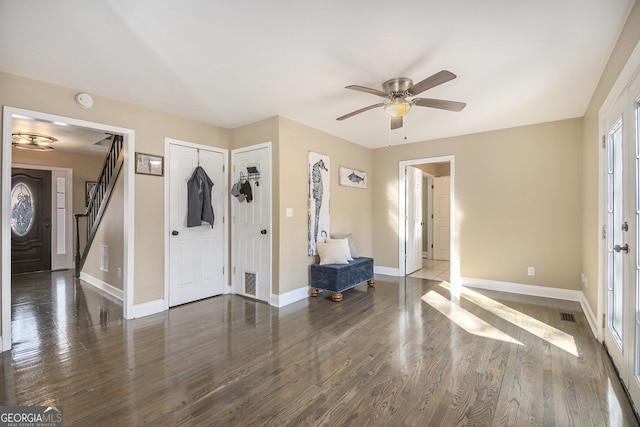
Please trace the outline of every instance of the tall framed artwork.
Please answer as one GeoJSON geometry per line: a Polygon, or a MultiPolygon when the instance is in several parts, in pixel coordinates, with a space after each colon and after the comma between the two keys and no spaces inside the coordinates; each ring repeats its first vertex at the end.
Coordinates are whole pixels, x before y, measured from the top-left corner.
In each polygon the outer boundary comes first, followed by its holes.
{"type": "Polygon", "coordinates": [[[330,236],[330,162],[329,156],[312,152],[308,152],[308,218],[308,255],[317,255],[316,242],[320,241],[323,242],[330,236]]]}

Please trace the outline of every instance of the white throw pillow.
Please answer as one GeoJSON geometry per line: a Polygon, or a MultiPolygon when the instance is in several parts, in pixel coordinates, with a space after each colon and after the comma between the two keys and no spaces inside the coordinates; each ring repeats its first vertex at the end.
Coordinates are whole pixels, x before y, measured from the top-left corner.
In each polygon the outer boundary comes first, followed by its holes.
{"type": "Polygon", "coordinates": [[[328,242],[337,242],[342,246],[343,250],[343,252],[348,261],[353,261],[350,250],[349,246],[348,239],[344,238],[342,239],[327,239],[328,242]]]}
{"type": "Polygon", "coordinates": [[[358,258],[359,256],[356,250],[355,244],[353,240],[352,235],[350,232],[349,234],[339,235],[331,235],[332,240],[333,239],[341,239],[346,238],[348,241],[348,243],[350,251],[351,258],[358,258]]]}
{"type": "Polygon", "coordinates": [[[317,250],[320,257],[320,265],[329,264],[348,264],[348,260],[344,253],[343,245],[339,242],[330,241],[325,243],[321,242],[316,243],[317,250]]]}

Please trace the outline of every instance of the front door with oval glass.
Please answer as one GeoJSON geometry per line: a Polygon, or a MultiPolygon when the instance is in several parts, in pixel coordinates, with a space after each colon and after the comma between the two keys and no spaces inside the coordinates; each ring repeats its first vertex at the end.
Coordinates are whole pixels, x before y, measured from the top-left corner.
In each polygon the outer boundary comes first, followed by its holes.
{"type": "Polygon", "coordinates": [[[11,234],[11,262],[12,274],[47,270],[51,270],[51,171],[12,168],[12,181],[10,214],[11,234]]]}

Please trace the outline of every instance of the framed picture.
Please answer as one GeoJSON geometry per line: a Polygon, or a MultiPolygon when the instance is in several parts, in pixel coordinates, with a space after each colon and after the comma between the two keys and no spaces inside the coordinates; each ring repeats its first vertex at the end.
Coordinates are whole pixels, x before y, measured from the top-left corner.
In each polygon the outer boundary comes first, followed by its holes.
{"type": "Polygon", "coordinates": [[[88,207],[93,193],[95,189],[97,183],[92,181],[85,181],[85,206],[88,207]]]}
{"type": "Polygon", "coordinates": [[[339,167],[339,184],[345,186],[361,188],[367,188],[367,174],[366,172],[348,168],[344,167],[339,167]]]}
{"type": "Polygon", "coordinates": [[[136,161],[135,172],[139,174],[143,174],[159,176],[163,176],[164,166],[163,157],[161,156],[154,155],[136,152],[136,161]]]}

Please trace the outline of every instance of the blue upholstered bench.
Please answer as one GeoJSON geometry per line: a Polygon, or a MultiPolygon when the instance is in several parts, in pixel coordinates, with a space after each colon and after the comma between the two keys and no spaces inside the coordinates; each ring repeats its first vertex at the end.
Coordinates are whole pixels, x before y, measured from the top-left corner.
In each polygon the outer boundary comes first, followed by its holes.
{"type": "Polygon", "coordinates": [[[311,265],[311,283],[310,296],[317,296],[320,290],[325,290],[333,292],[332,300],[337,302],[342,300],[342,291],[350,289],[361,283],[366,281],[369,286],[374,286],[373,258],[359,257],[348,263],[350,264],[315,264],[311,265]]]}

